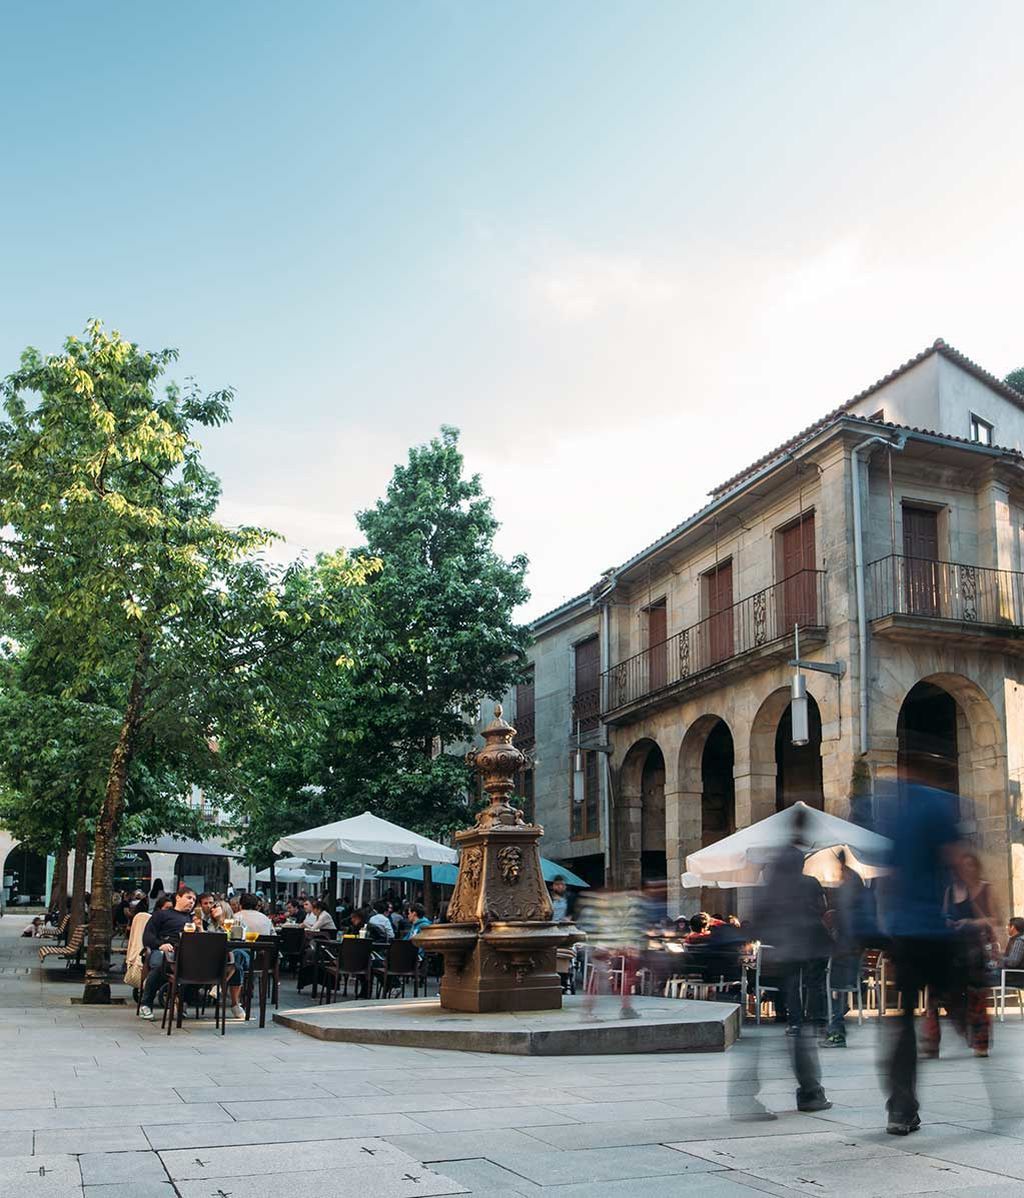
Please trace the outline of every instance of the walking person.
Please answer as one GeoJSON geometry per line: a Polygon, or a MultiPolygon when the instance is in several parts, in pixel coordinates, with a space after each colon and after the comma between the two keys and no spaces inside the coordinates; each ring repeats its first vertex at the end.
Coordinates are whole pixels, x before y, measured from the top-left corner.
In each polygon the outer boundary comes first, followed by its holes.
{"type": "MultiPolygon", "coordinates": [[[[825,895],[818,880],[803,873],[804,855],[800,840],[801,823],[795,823],[793,843],[782,848],[764,871],[763,884],[754,891],[754,932],[761,942],[772,946],[773,967],[781,974],[789,1018],[786,1035],[792,1070],[797,1083],[796,1104],[800,1112],[828,1111],[832,1105],[822,1086],[817,1040],[824,1025],[824,964],[829,952],[829,939],[824,925],[825,895]]],[[[740,1121],[773,1120],[778,1117],[760,1102],[759,1052],[764,1033],[754,1037],[750,1048],[736,1054],[730,1080],[729,1103],[730,1116],[740,1121]]]]}
{"type": "Polygon", "coordinates": [[[829,989],[831,993],[831,1013],[822,1047],[846,1048],[845,1018],[850,1008],[850,993],[859,986],[861,956],[869,929],[874,923],[872,898],[859,875],[849,866],[844,849],[837,854],[841,869],[841,883],[833,893],[830,913],[830,930],[833,940],[829,977],[829,989]]]}
{"type": "Polygon", "coordinates": [[[887,1133],[904,1137],[921,1127],[916,1084],[918,1049],[913,1018],[919,993],[927,989],[938,996],[955,994],[961,981],[955,957],[954,931],[943,909],[951,868],[961,850],[958,827],[959,801],[957,795],[893,777],[877,788],[881,830],[892,842],[890,875],[881,881],[882,927],[890,938],[896,985],[903,1003],[884,1062],[887,1087],[887,1133]]]}

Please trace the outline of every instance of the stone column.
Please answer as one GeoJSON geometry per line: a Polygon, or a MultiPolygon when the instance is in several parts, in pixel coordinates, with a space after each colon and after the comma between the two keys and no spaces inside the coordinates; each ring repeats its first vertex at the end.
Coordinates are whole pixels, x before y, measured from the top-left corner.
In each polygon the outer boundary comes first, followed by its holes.
{"type": "Polygon", "coordinates": [[[743,759],[737,754],[734,767],[735,809],[737,830],[751,825],[775,813],[777,765],[773,762],[753,762],[749,759],[743,759]]]}
{"type": "Polygon", "coordinates": [[[702,846],[702,794],[698,791],[680,790],[666,796],[666,855],[668,879],[668,912],[673,918],[682,913],[691,914],[700,908],[700,888],[682,888],[681,876],[685,869],[686,856],[699,850],[702,846]]]}

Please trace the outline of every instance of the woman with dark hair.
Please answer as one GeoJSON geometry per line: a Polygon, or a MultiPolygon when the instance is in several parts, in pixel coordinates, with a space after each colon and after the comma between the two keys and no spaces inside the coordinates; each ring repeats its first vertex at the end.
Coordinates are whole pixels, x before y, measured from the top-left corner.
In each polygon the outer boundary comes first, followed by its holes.
{"type": "Polygon", "coordinates": [[[149,895],[150,899],[155,899],[165,892],[165,888],[161,878],[155,878],[152,885],[149,895]]]}

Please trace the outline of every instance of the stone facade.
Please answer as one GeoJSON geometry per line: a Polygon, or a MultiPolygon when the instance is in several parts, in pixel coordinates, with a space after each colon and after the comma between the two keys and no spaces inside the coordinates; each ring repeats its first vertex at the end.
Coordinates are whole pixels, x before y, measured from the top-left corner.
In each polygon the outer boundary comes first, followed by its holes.
{"type": "Polygon", "coordinates": [[[985,870],[1009,911],[1024,907],[1024,871],[1015,842],[1024,751],[1024,459],[1024,401],[960,355],[939,343],[714,493],[710,506],[534,626],[536,733],[534,792],[545,857],[607,863],[610,882],[633,887],[661,872],[667,878],[669,910],[687,913],[701,906],[702,895],[681,887],[686,856],[734,828],[744,827],[799,797],[845,817],[853,790],[867,787],[884,767],[945,772],[968,802],[985,870]],[[575,644],[596,634],[601,639],[602,721],[581,739],[586,754],[600,752],[601,817],[597,835],[584,840],[571,835],[575,644]],[[843,677],[807,672],[813,711],[811,745],[794,750],[788,732],[793,615],[802,626],[801,658],[844,665],[843,677]],[[858,446],[868,653],[860,662],[854,522],[854,450],[858,446]],[[862,753],[861,678],[866,680],[867,722],[862,753]],[[803,569],[791,574],[795,544],[803,569]],[[730,578],[731,609],[721,598],[730,578]],[[978,433],[973,416],[992,428],[978,433]]]}

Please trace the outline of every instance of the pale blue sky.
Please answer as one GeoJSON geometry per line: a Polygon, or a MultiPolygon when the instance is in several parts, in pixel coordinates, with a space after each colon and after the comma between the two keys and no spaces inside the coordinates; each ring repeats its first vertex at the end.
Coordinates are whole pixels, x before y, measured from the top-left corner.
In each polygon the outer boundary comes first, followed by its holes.
{"type": "Polygon", "coordinates": [[[238,388],[234,425],[207,438],[208,456],[225,481],[225,516],[273,525],[288,536],[288,551],[355,543],[353,512],[382,492],[395,460],[446,422],[462,427],[467,457],[496,499],[503,549],[531,556],[532,615],[557,604],[702,504],[707,488],[940,336],[1000,374],[1024,362],[1021,127],[1024,122],[1024,7],[1015,3],[443,3],[48,3],[0,8],[0,162],[0,371],[13,367],[24,344],[51,349],[95,314],[146,346],[176,345],[202,385],[238,388]]]}

